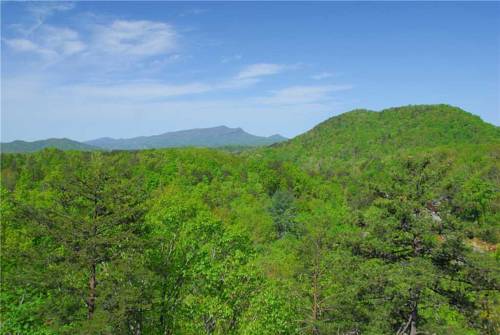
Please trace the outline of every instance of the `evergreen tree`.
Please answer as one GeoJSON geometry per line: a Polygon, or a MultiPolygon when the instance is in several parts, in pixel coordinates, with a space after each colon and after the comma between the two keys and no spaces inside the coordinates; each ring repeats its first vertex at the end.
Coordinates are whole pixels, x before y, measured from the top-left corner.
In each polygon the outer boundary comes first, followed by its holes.
{"type": "Polygon", "coordinates": [[[368,260],[364,275],[372,278],[359,290],[363,301],[373,301],[372,307],[376,313],[366,311],[371,323],[366,329],[377,329],[398,334],[415,334],[419,331],[441,332],[445,329],[453,329],[456,334],[469,330],[467,320],[471,310],[479,308],[474,301],[474,296],[470,294],[470,290],[494,290],[498,287],[492,271],[469,256],[462,231],[456,219],[450,215],[449,210],[444,202],[438,200],[437,187],[445,171],[444,167],[436,168],[428,158],[418,159],[409,158],[393,170],[387,182],[375,187],[376,198],[372,206],[366,213],[362,237],[354,242],[354,252],[368,260]],[[446,324],[447,313],[462,321],[458,325],[446,324]],[[434,314],[428,315],[432,309],[434,314]],[[442,321],[446,326],[442,328],[442,321]]]}
{"type": "MultiPolygon", "coordinates": [[[[105,288],[104,282],[112,277],[112,273],[129,252],[139,251],[140,245],[139,237],[142,227],[141,194],[134,183],[118,174],[100,153],[93,153],[85,160],[70,161],[69,165],[53,172],[44,185],[48,190],[40,194],[37,202],[24,204],[19,206],[21,217],[34,225],[35,239],[41,241],[34,246],[39,255],[38,259],[46,263],[45,287],[50,293],[50,305],[46,310],[47,318],[57,319],[56,327],[63,329],[69,325],[80,324],[95,332],[102,331],[108,328],[106,314],[112,307],[106,297],[108,293],[101,291],[100,287],[105,288]]],[[[117,288],[112,286],[107,288],[113,292],[117,288]]]]}

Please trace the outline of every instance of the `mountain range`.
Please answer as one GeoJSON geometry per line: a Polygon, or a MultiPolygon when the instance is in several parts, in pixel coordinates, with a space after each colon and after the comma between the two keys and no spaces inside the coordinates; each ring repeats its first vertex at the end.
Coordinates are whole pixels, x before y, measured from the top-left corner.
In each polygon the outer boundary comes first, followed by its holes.
{"type": "Polygon", "coordinates": [[[287,157],[296,156],[293,160],[309,160],[313,157],[321,157],[322,161],[366,157],[394,152],[403,148],[434,147],[453,144],[475,144],[499,142],[500,128],[484,122],[480,118],[457,107],[444,105],[414,105],[391,108],[380,111],[358,109],[335,116],[319,124],[309,131],[290,140],[280,135],[266,137],[249,134],[242,129],[223,126],[168,132],[158,135],[118,139],[107,137],[81,142],[65,138],[59,139],[54,138],[32,142],[16,141],[1,144],[1,152],[32,152],[51,147],[63,150],[91,151],[96,150],[135,150],[177,147],[211,147],[240,146],[255,147],[272,145],[277,153],[287,157]]]}
{"type": "Polygon", "coordinates": [[[192,129],[165,133],[158,135],[119,139],[105,137],[83,142],[78,142],[67,138],[57,139],[49,139],[31,142],[19,141],[15,141],[1,144],[1,152],[32,152],[51,147],[63,150],[77,150],[81,151],[104,150],[136,150],[175,147],[213,147],[236,146],[264,146],[284,141],[287,139],[280,135],[274,135],[267,137],[258,136],[247,133],[241,128],[231,128],[224,126],[217,127],[192,129]]]}

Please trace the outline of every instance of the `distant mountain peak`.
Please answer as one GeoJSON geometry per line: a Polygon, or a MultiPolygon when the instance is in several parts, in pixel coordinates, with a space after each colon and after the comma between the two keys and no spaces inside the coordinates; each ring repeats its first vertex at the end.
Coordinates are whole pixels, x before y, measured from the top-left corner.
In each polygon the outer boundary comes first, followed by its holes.
{"type": "Polygon", "coordinates": [[[287,138],[279,134],[275,134],[268,137],[270,139],[275,139],[279,141],[283,141],[288,140],[287,138]]]}
{"type": "Polygon", "coordinates": [[[84,143],[110,150],[133,150],[159,148],[192,146],[203,147],[243,146],[260,146],[269,145],[286,140],[284,137],[274,135],[271,137],[258,136],[250,134],[240,127],[232,128],[224,125],[207,128],[197,128],[164,133],[157,135],[120,139],[106,138],[101,138],[85,142],[84,143]]]}

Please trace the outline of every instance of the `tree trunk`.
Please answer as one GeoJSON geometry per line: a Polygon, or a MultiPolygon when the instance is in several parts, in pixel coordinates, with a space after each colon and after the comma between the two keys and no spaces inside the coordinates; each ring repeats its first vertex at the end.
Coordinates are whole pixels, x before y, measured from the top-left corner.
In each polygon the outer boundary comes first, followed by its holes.
{"type": "Polygon", "coordinates": [[[164,279],[164,283],[162,285],[161,294],[160,315],[160,329],[162,329],[163,335],[170,335],[174,332],[171,328],[170,316],[169,315],[167,320],[167,312],[168,314],[167,307],[167,279],[164,279]]]}
{"type": "Polygon", "coordinates": [[[416,335],[417,333],[417,319],[418,315],[417,310],[417,305],[416,303],[412,312],[412,317],[410,331],[410,335],[416,335]]]}
{"type": "Polygon", "coordinates": [[[136,325],[136,327],[134,335],[142,335],[142,324],[141,320],[139,320],[136,325]]]}
{"type": "Polygon", "coordinates": [[[93,263],[90,268],[89,284],[89,289],[87,302],[88,312],[88,320],[92,319],[95,310],[96,290],[96,267],[95,263],[93,263]]]}
{"type": "Polygon", "coordinates": [[[96,284],[97,286],[96,277],[96,248],[94,244],[97,236],[97,220],[99,215],[98,196],[97,192],[94,189],[94,201],[93,220],[91,228],[91,237],[90,241],[91,247],[91,254],[90,263],[91,261],[90,269],[89,282],[88,284],[89,288],[87,304],[88,310],[88,319],[91,320],[93,316],[95,310],[96,290],[96,284]]]}
{"type": "Polygon", "coordinates": [[[412,320],[411,324],[410,335],[416,335],[417,333],[416,322],[412,320]]]}
{"type": "Polygon", "coordinates": [[[413,307],[411,315],[411,320],[410,335],[416,335],[417,333],[418,312],[418,306],[420,291],[420,289],[417,289],[415,293],[412,296],[413,303],[413,307]]]}
{"type": "Polygon", "coordinates": [[[318,316],[319,312],[318,309],[318,296],[317,275],[315,272],[313,275],[313,293],[312,312],[312,316],[311,314],[313,324],[312,327],[312,334],[315,335],[319,335],[319,330],[317,326],[318,316]]]}
{"type": "Polygon", "coordinates": [[[312,321],[312,326],[311,331],[312,335],[320,335],[320,330],[317,324],[319,320],[321,311],[320,300],[320,289],[319,285],[320,269],[320,253],[319,248],[316,244],[312,277],[312,290],[313,288],[312,297],[312,313],[311,317],[312,321]]]}

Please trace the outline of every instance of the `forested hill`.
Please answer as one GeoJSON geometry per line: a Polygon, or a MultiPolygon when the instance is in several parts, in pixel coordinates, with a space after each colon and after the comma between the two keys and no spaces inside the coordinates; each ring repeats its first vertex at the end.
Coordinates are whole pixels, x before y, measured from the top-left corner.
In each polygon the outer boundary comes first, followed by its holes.
{"type": "Polygon", "coordinates": [[[356,110],[333,117],[323,122],[307,132],[287,142],[275,145],[284,156],[293,155],[299,160],[304,160],[313,156],[325,159],[333,158],[342,160],[365,157],[380,157],[380,155],[393,153],[397,151],[418,148],[425,150],[441,146],[457,147],[463,145],[486,144],[500,143],[500,128],[482,121],[479,117],[471,114],[459,108],[448,105],[412,105],[387,109],[377,112],[366,110],[356,110]]]}
{"type": "MultiPolygon", "coordinates": [[[[425,162],[432,165],[433,173],[442,174],[442,179],[436,191],[436,198],[453,197],[462,187],[475,188],[474,183],[486,183],[497,196],[500,189],[500,127],[485,122],[478,117],[457,107],[443,104],[437,105],[413,105],[391,108],[380,111],[373,111],[358,109],[335,116],[319,124],[312,129],[288,141],[261,149],[264,158],[290,162],[311,174],[318,174],[324,178],[335,180],[344,186],[346,199],[351,207],[360,210],[370,206],[374,185],[388,179],[401,168],[402,162],[416,161],[425,162]],[[471,183],[468,187],[466,180],[471,183]]],[[[490,217],[491,224],[500,218],[496,213],[500,208],[500,199],[496,198],[494,216],[490,217]]],[[[487,237],[492,231],[483,225],[483,237],[487,237]]],[[[500,237],[498,231],[494,229],[494,236],[500,237]]]]}
{"type": "Polygon", "coordinates": [[[455,107],[438,105],[394,108],[380,112],[354,111],[332,118],[308,132],[282,144],[235,153],[215,149],[189,148],[125,151],[65,151],[49,149],[27,154],[1,153],[1,249],[0,334],[43,335],[75,334],[160,335],[369,335],[382,334],[405,335],[421,334],[494,335],[500,334],[500,146],[498,129],[455,107]]]}
{"type": "Polygon", "coordinates": [[[52,138],[50,139],[42,140],[30,142],[18,140],[13,142],[3,143],[0,144],[0,148],[1,152],[8,153],[34,152],[48,148],[56,148],[62,150],[74,150],[85,151],[98,150],[99,148],[91,145],[82,143],[65,138],[52,138]]]}
{"type": "Polygon", "coordinates": [[[286,140],[287,139],[279,135],[275,135],[268,137],[263,137],[250,134],[239,128],[231,128],[224,126],[219,127],[195,129],[172,132],[151,136],[146,136],[124,139],[102,138],[84,142],[87,144],[110,150],[134,150],[158,148],[194,146],[199,147],[247,146],[257,146],[268,145],[286,140]]]}

